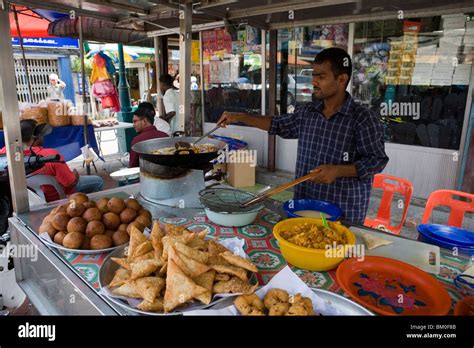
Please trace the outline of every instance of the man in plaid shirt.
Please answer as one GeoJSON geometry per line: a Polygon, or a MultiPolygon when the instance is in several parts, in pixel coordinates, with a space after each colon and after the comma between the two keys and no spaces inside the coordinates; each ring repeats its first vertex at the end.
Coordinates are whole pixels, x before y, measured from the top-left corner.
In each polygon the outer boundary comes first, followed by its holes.
{"type": "Polygon", "coordinates": [[[238,122],[263,129],[287,139],[298,139],[296,167],[296,177],[301,177],[313,171],[315,175],[313,178],[296,186],[294,194],[295,199],[307,198],[324,200],[334,203],[342,209],[345,219],[359,224],[363,223],[367,212],[373,175],[382,171],[388,162],[388,158],[385,152],[382,127],[376,115],[368,109],[356,103],[346,90],[351,77],[352,67],[350,56],[343,50],[336,47],[322,50],[316,57],[313,64],[313,79],[314,95],[317,100],[297,108],[293,114],[287,114],[275,117],[267,116],[259,116],[243,113],[224,112],[218,123],[224,127],[228,124],[238,122]]]}

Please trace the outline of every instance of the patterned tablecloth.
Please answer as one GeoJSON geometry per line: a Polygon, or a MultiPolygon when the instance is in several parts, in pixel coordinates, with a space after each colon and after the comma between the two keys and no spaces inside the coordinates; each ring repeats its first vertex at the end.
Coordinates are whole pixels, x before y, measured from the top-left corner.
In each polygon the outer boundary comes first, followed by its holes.
{"type": "MultiPolygon", "coordinates": [[[[277,240],[273,236],[272,231],[273,225],[278,222],[279,216],[269,210],[265,209],[260,214],[255,223],[239,228],[222,227],[209,222],[204,213],[196,215],[193,219],[177,218],[161,218],[162,223],[171,223],[183,226],[193,231],[199,231],[205,228],[209,230],[209,235],[221,238],[239,237],[245,240],[245,250],[249,256],[259,269],[258,278],[260,284],[264,285],[279,271],[287,265],[285,260],[280,253],[277,240]]],[[[436,277],[447,290],[452,300],[451,311],[454,306],[463,296],[455,286],[453,280],[468,267],[469,261],[468,257],[450,255],[446,250],[442,250],[440,274],[436,277]]],[[[95,289],[99,290],[98,278],[99,269],[107,254],[88,255],[63,252],[64,256],[95,289]]],[[[325,272],[314,272],[292,267],[293,271],[310,287],[322,289],[345,295],[336,280],[336,270],[325,272]]]]}

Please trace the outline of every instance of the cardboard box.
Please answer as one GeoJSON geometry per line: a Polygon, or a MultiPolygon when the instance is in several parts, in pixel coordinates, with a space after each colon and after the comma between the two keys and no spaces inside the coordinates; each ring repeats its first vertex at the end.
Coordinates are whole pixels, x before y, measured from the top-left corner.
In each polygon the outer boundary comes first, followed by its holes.
{"type": "Polygon", "coordinates": [[[254,186],[256,182],[256,167],[252,165],[249,161],[242,160],[246,158],[245,154],[249,151],[241,150],[236,152],[240,153],[238,157],[240,160],[238,161],[229,161],[227,164],[227,182],[232,186],[237,188],[242,187],[254,186]]]}

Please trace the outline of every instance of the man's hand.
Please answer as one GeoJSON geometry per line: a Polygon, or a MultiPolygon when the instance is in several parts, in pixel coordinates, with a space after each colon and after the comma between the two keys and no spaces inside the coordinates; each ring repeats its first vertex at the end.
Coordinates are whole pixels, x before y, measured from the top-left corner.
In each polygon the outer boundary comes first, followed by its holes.
{"type": "Polygon", "coordinates": [[[315,172],[319,172],[311,179],[310,180],[316,183],[323,184],[331,184],[340,176],[339,171],[338,165],[321,165],[310,171],[312,172],[311,173],[315,172]]]}
{"type": "Polygon", "coordinates": [[[217,125],[218,125],[224,128],[229,124],[239,122],[239,120],[241,113],[225,111],[221,116],[219,120],[217,121],[217,125]]]}

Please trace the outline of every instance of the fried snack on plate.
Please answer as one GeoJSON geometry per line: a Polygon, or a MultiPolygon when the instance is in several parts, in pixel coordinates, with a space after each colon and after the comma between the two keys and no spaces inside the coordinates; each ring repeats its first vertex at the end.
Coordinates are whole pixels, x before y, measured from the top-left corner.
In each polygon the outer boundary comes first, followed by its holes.
{"type": "Polygon", "coordinates": [[[150,302],[154,302],[155,299],[159,294],[165,285],[165,281],[163,278],[155,277],[145,277],[134,280],[134,282],[138,292],[144,300],[150,302]]]}
{"type": "Polygon", "coordinates": [[[225,273],[236,276],[244,281],[248,281],[247,273],[244,269],[232,266],[216,265],[212,265],[213,269],[220,273],[225,273]]]}
{"type": "Polygon", "coordinates": [[[209,256],[207,252],[200,251],[195,249],[193,249],[184,244],[180,242],[177,242],[173,245],[177,252],[181,253],[188,257],[204,264],[206,264],[209,256]]]}
{"type": "Polygon", "coordinates": [[[127,258],[122,258],[112,257],[111,260],[119,265],[124,268],[128,270],[131,270],[131,266],[129,260],[128,262],[127,258]]]}
{"type": "Polygon", "coordinates": [[[211,265],[225,265],[230,266],[231,264],[224,259],[220,254],[221,254],[228,251],[225,247],[213,240],[209,240],[208,245],[208,255],[209,253],[208,264],[211,265]]]}
{"type": "Polygon", "coordinates": [[[269,308],[268,313],[269,316],[282,316],[286,315],[290,307],[290,304],[288,303],[277,303],[269,308]]]}
{"type": "Polygon", "coordinates": [[[237,277],[233,277],[227,281],[220,281],[215,283],[213,287],[213,293],[235,293],[250,294],[254,292],[257,288],[259,284],[252,285],[247,282],[243,281],[237,277]]]}
{"type": "Polygon", "coordinates": [[[210,270],[210,267],[204,264],[194,260],[181,253],[177,253],[174,247],[170,246],[168,249],[169,256],[186,275],[193,278],[198,276],[210,270]]]}
{"type": "Polygon", "coordinates": [[[227,251],[220,254],[224,259],[232,265],[235,266],[246,269],[247,270],[253,272],[258,272],[257,268],[251,261],[234,254],[229,251],[227,251]]]}
{"type": "Polygon", "coordinates": [[[164,310],[163,299],[164,298],[157,298],[152,302],[150,302],[145,300],[138,305],[137,308],[143,311],[156,312],[161,312],[164,310]]]}
{"type": "Polygon", "coordinates": [[[291,296],[290,295],[289,301],[290,305],[291,305],[287,315],[314,315],[314,310],[313,305],[311,299],[307,297],[303,297],[300,293],[295,294],[297,295],[291,296]],[[307,314],[301,314],[302,312],[301,308],[299,307],[303,307],[306,313],[307,314]]]}
{"type": "Polygon", "coordinates": [[[160,259],[163,253],[163,246],[162,239],[164,236],[164,232],[160,229],[160,224],[157,220],[153,225],[152,230],[150,237],[150,238],[154,252],[154,256],[156,259],[160,259]]]}
{"type": "Polygon", "coordinates": [[[113,290],[112,291],[113,294],[120,296],[122,296],[134,298],[143,298],[136,287],[136,286],[133,282],[131,283],[126,283],[117,288],[113,290]]]}
{"type": "Polygon", "coordinates": [[[280,303],[288,303],[290,298],[290,297],[287,291],[286,291],[282,289],[275,288],[268,290],[264,297],[264,303],[267,309],[269,309],[273,306],[280,303]]]}
{"type": "Polygon", "coordinates": [[[130,271],[124,268],[119,268],[115,273],[114,277],[111,282],[110,281],[109,287],[116,287],[120,286],[124,284],[130,279],[131,273],[130,271]]]}
{"type": "Polygon", "coordinates": [[[249,316],[264,316],[264,308],[265,308],[263,303],[257,295],[255,293],[248,295],[240,295],[234,300],[234,304],[237,309],[242,315],[249,316]]]}
{"type": "Polygon", "coordinates": [[[146,260],[155,259],[153,251],[149,251],[149,252],[140,256],[137,256],[133,258],[133,262],[136,262],[146,260]]]}
{"type": "Polygon", "coordinates": [[[302,304],[292,304],[285,315],[288,316],[308,316],[309,314],[306,309],[302,304]]]}
{"type": "Polygon", "coordinates": [[[137,246],[135,250],[133,255],[131,257],[131,262],[133,262],[137,259],[136,258],[141,256],[153,250],[153,247],[151,242],[150,241],[146,241],[137,246]]]}
{"type": "Polygon", "coordinates": [[[135,255],[135,253],[139,245],[143,243],[148,242],[148,240],[142,232],[134,226],[131,227],[130,236],[130,240],[128,250],[128,260],[131,261],[135,255]]]}
{"type": "Polygon", "coordinates": [[[145,260],[137,262],[131,264],[131,280],[133,280],[151,275],[154,272],[160,267],[164,264],[162,263],[164,262],[154,259],[150,260],[145,260]]]}
{"type": "Polygon", "coordinates": [[[217,273],[215,279],[215,281],[228,281],[230,279],[230,275],[229,274],[221,273],[217,273]]]}
{"type": "Polygon", "coordinates": [[[166,284],[166,289],[164,297],[164,311],[168,312],[196,297],[205,293],[207,289],[196,284],[191,278],[187,277],[171,258],[168,262],[166,284]]]}
{"type": "Polygon", "coordinates": [[[212,291],[216,272],[213,270],[211,270],[207,272],[200,275],[195,278],[194,279],[197,285],[202,286],[202,287],[207,289],[207,291],[201,295],[200,295],[195,298],[205,304],[209,304],[211,302],[212,298],[212,291]]]}

